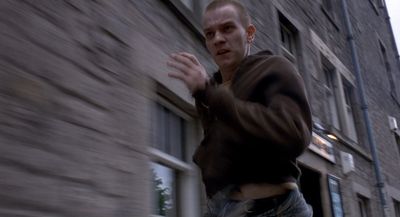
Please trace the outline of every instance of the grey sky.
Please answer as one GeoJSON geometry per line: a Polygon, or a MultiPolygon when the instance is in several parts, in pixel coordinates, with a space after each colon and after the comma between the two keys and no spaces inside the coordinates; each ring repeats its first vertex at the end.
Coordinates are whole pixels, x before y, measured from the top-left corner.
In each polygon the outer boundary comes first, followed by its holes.
{"type": "Polygon", "coordinates": [[[396,40],[396,42],[398,50],[400,50],[400,12],[400,0],[386,0],[386,4],[388,9],[391,22],[393,30],[396,40]]]}

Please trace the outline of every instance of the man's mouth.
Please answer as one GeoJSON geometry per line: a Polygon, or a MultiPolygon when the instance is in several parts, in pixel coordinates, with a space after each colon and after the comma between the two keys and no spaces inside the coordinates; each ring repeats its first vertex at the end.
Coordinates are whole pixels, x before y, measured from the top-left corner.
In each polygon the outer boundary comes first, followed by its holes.
{"type": "Polygon", "coordinates": [[[222,50],[218,50],[216,55],[219,56],[219,55],[223,55],[231,51],[227,50],[228,49],[220,49],[222,50]]]}

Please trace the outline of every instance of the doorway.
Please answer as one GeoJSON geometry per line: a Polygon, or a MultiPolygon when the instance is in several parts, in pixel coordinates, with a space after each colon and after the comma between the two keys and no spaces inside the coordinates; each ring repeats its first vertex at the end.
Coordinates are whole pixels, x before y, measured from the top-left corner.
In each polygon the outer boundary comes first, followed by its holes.
{"type": "Polygon", "coordinates": [[[318,172],[302,165],[299,165],[300,169],[301,169],[302,173],[299,184],[300,184],[300,189],[303,194],[304,197],[308,204],[312,206],[314,214],[313,216],[316,217],[323,217],[322,201],[321,194],[321,174],[318,172]]]}

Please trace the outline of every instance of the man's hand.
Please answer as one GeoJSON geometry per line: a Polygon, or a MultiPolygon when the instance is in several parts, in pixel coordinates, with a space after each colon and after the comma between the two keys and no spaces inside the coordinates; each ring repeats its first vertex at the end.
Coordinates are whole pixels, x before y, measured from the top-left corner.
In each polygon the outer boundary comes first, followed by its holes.
{"type": "Polygon", "coordinates": [[[175,70],[167,75],[173,78],[178,79],[184,82],[192,94],[199,90],[204,90],[209,79],[209,77],[204,68],[199,62],[195,56],[191,54],[185,52],[175,53],[170,55],[170,59],[166,62],[168,66],[175,70]]]}

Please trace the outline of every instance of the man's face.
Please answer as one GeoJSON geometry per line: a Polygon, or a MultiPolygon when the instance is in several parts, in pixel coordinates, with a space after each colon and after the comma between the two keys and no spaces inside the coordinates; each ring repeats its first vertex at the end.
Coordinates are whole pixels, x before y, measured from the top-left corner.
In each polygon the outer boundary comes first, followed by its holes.
{"type": "Polygon", "coordinates": [[[221,70],[235,70],[246,54],[247,49],[248,33],[242,23],[239,14],[234,6],[230,5],[226,5],[205,12],[203,20],[203,28],[206,39],[206,45],[214,60],[221,70]]]}

